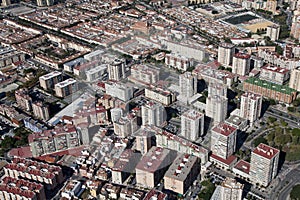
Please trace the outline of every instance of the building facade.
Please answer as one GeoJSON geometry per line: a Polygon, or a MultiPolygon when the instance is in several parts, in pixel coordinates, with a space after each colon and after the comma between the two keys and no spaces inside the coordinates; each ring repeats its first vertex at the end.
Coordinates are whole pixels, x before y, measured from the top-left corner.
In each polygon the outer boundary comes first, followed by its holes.
{"type": "Polygon", "coordinates": [[[150,102],[146,102],[141,108],[142,118],[142,125],[147,125],[162,126],[165,122],[167,117],[165,108],[164,107],[162,104],[154,102],[155,101],[148,101],[150,102]]]}
{"type": "Polygon", "coordinates": [[[294,68],[296,69],[292,70],[290,79],[289,83],[289,87],[294,89],[298,91],[300,91],[300,67],[297,67],[299,68],[294,68]]]}
{"type": "Polygon", "coordinates": [[[240,117],[244,118],[248,120],[249,120],[251,126],[256,120],[258,120],[259,119],[261,115],[262,105],[262,99],[263,99],[261,95],[249,92],[245,92],[241,97],[240,110],[240,117]]]}
{"type": "Polygon", "coordinates": [[[250,55],[248,54],[242,53],[238,53],[233,56],[232,69],[232,73],[234,73],[238,75],[243,76],[248,75],[250,71],[250,55]]]}
{"type": "Polygon", "coordinates": [[[55,85],[55,92],[56,96],[60,97],[64,97],[68,96],[72,94],[78,90],[78,85],[76,80],[71,78],[69,79],[68,79],[64,81],[60,82],[56,84],[55,85]]]}
{"type": "Polygon", "coordinates": [[[54,89],[55,84],[56,84],[62,81],[63,80],[62,73],[57,71],[56,71],[49,73],[40,77],[39,78],[40,86],[45,90],[49,90],[54,89]]]}
{"type": "Polygon", "coordinates": [[[228,98],[216,95],[212,96],[209,96],[206,101],[206,104],[205,115],[213,119],[215,124],[216,124],[223,121],[227,118],[228,102],[228,98]]]}
{"type": "Polygon", "coordinates": [[[181,115],[181,134],[183,137],[188,139],[192,141],[196,141],[200,136],[204,135],[204,114],[194,110],[189,110],[187,111],[181,115]]]}
{"type": "Polygon", "coordinates": [[[231,65],[232,63],[233,56],[235,52],[235,46],[231,44],[227,43],[222,43],[218,48],[218,62],[223,65],[226,66],[226,67],[231,65]]]}

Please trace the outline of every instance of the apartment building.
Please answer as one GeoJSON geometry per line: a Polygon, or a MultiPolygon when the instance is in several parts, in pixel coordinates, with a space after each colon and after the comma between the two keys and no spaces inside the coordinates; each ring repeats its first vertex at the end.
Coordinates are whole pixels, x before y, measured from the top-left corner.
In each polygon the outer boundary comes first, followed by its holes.
{"type": "Polygon", "coordinates": [[[34,116],[45,121],[47,121],[50,117],[50,113],[49,106],[44,103],[40,101],[36,102],[35,101],[32,105],[33,112],[34,116]]]}
{"type": "Polygon", "coordinates": [[[211,200],[242,200],[243,195],[243,191],[244,185],[238,182],[234,179],[230,178],[227,178],[221,183],[222,184],[217,186],[211,198],[211,200]]]}
{"type": "Polygon", "coordinates": [[[137,132],[138,127],[137,122],[137,117],[133,114],[127,114],[126,116],[122,117],[121,117],[116,121],[113,123],[114,127],[114,133],[121,137],[126,137],[132,135],[136,130],[137,132]]]}
{"type": "Polygon", "coordinates": [[[222,122],[212,128],[211,133],[211,150],[213,154],[223,159],[227,159],[230,156],[235,152],[236,146],[237,129],[234,127],[226,123],[222,122]]]}
{"type": "Polygon", "coordinates": [[[275,25],[271,25],[267,27],[267,31],[266,35],[272,40],[270,41],[277,41],[279,39],[280,27],[280,26],[273,24],[275,25]]]}
{"type": "Polygon", "coordinates": [[[231,65],[232,63],[233,56],[235,52],[235,46],[233,44],[225,43],[221,43],[218,48],[218,62],[223,65],[227,67],[231,65]]]}
{"type": "Polygon", "coordinates": [[[170,190],[176,193],[183,195],[187,192],[188,188],[193,184],[194,180],[196,180],[200,172],[200,162],[199,158],[196,157],[188,154],[181,154],[174,160],[172,164],[169,168],[164,177],[164,185],[165,189],[170,190]]]}
{"type": "Polygon", "coordinates": [[[39,82],[41,87],[45,90],[50,90],[54,89],[55,84],[56,84],[62,81],[63,80],[62,73],[57,71],[55,71],[50,73],[49,73],[40,77],[39,78],[39,82]]]}
{"type": "Polygon", "coordinates": [[[248,120],[249,120],[251,127],[253,123],[260,118],[261,114],[262,106],[262,101],[263,97],[261,95],[249,92],[245,92],[241,97],[240,110],[240,117],[244,118],[248,120]]]}
{"type": "Polygon", "coordinates": [[[37,182],[45,185],[45,188],[49,189],[53,189],[64,181],[64,179],[61,167],[52,165],[46,164],[42,162],[34,161],[28,159],[20,158],[13,158],[12,162],[4,166],[3,168],[5,176],[7,176],[13,178],[23,178],[29,180],[33,182],[37,182]]]}
{"type": "Polygon", "coordinates": [[[168,90],[163,89],[162,87],[158,87],[153,85],[148,86],[150,87],[145,88],[145,97],[149,98],[150,99],[158,102],[164,105],[165,106],[167,106],[171,104],[176,101],[176,95],[172,92],[168,90]]]}
{"type": "Polygon", "coordinates": [[[33,157],[38,157],[45,154],[49,154],[60,151],[66,150],[68,149],[77,147],[81,145],[81,140],[79,139],[83,136],[79,135],[82,133],[76,130],[75,126],[71,125],[68,125],[64,127],[58,127],[51,130],[47,130],[33,134],[28,135],[28,140],[29,144],[33,157]]]}
{"type": "Polygon", "coordinates": [[[213,96],[217,95],[218,96],[227,97],[227,89],[228,89],[227,85],[223,84],[224,83],[211,82],[208,86],[208,96],[213,96]]]}
{"type": "Polygon", "coordinates": [[[78,90],[78,85],[76,80],[71,78],[64,81],[58,83],[54,85],[55,91],[55,95],[59,97],[64,97],[68,96],[72,94],[78,90]]]}
{"type": "Polygon", "coordinates": [[[1,180],[0,187],[0,198],[4,200],[19,199],[41,200],[47,199],[46,198],[43,184],[33,182],[28,180],[24,179],[15,178],[7,176],[3,176],[1,180]]]}
{"type": "Polygon", "coordinates": [[[183,153],[185,153],[196,156],[196,157],[200,158],[201,162],[201,164],[205,164],[208,160],[208,156],[209,150],[201,146],[195,144],[184,138],[175,135],[166,131],[161,130],[156,132],[156,146],[170,149],[183,153]]]}
{"type": "Polygon", "coordinates": [[[232,67],[232,73],[242,76],[248,75],[250,71],[250,54],[240,53],[241,52],[234,54],[233,58],[232,67]]]}
{"type": "Polygon", "coordinates": [[[252,77],[249,78],[243,82],[243,90],[246,91],[254,93],[259,94],[265,97],[271,98],[278,101],[286,103],[290,103],[294,100],[296,99],[296,95],[297,91],[294,89],[289,87],[276,84],[267,81],[252,77]]]}
{"type": "Polygon", "coordinates": [[[168,168],[172,163],[174,159],[176,156],[176,152],[166,149],[160,147],[156,147],[154,146],[142,157],[141,161],[137,164],[136,169],[136,179],[137,185],[148,188],[154,188],[159,182],[163,177],[168,168]]]}
{"type": "Polygon", "coordinates": [[[228,98],[221,96],[215,95],[213,96],[209,96],[206,101],[206,104],[205,115],[213,119],[215,124],[216,124],[223,121],[227,118],[228,102],[228,98]]]}
{"type": "Polygon", "coordinates": [[[125,67],[126,62],[125,60],[121,60],[117,59],[115,60],[109,64],[107,69],[108,73],[109,80],[119,81],[124,78],[126,78],[125,67]]]}
{"type": "Polygon", "coordinates": [[[165,64],[170,67],[177,69],[181,71],[187,71],[187,69],[193,66],[193,60],[189,58],[175,54],[171,53],[172,54],[166,54],[165,59],[165,64]]]}
{"type": "Polygon", "coordinates": [[[106,94],[111,95],[109,96],[115,97],[125,102],[126,102],[132,98],[133,98],[133,88],[130,86],[129,85],[112,82],[106,82],[105,84],[105,88],[106,94]]]}
{"type": "Polygon", "coordinates": [[[138,83],[146,85],[150,84],[154,84],[158,82],[159,80],[159,76],[160,74],[158,69],[153,68],[153,67],[142,64],[138,64],[138,65],[131,66],[131,75],[127,79],[135,83],[138,83]]]}
{"type": "Polygon", "coordinates": [[[300,91],[300,67],[296,68],[292,70],[290,79],[289,83],[289,87],[294,89],[298,91],[300,91]]]}
{"type": "Polygon", "coordinates": [[[261,68],[260,79],[264,80],[277,84],[282,85],[288,81],[290,77],[290,70],[283,68],[269,65],[269,63],[261,68]]]}
{"type": "Polygon", "coordinates": [[[188,139],[192,141],[196,141],[200,136],[204,135],[204,114],[201,113],[195,110],[189,110],[187,111],[181,115],[181,134],[183,137],[188,139]]]}
{"type": "Polygon", "coordinates": [[[16,90],[15,93],[15,97],[18,107],[23,109],[27,111],[31,111],[32,109],[32,99],[29,95],[29,93],[28,89],[23,88],[23,89],[16,90]]]}
{"type": "Polygon", "coordinates": [[[163,105],[159,103],[157,103],[153,101],[148,101],[143,105],[141,106],[142,120],[142,125],[148,125],[161,126],[165,123],[167,116],[166,111],[163,105]]]}
{"type": "Polygon", "coordinates": [[[125,149],[121,154],[119,158],[112,168],[112,182],[116,184],[123,184],[124,182],[130,175],[134,170],[140,158],[139,154],[134,152],[130,149],[125,149]]]}
{"type": "Polygon", "coordinates": [[[142,155],[145,155],[153,145],[153,142],[152,142],[157,132],[159,132],[161,129],[157,127],[153,126],[150,126],[146,125],[148,126],[142,126],[134,135],[136,139],[136,150],[140,151],[142,155]]]}
{"type": "Polygon", "coordinates": [[[179,75],[179,82],[180,92],[179,90],[180,96],[182,96],[184,98],[188,98],[194,96],[197,92],[197,77],[191,74],[193,73],[189,72],[186,72],[183,74],[179,75]]]}
{"type": "Polygon", "coordinates": [[[269,184],[276,176],[278,172],[278,164],[280,151],[279,150],[269,146],[262,143],[255,148],[251,154],[250,171],[250,179],[253,183],[257,183],[265,187],[269,185],[269,184]]]}

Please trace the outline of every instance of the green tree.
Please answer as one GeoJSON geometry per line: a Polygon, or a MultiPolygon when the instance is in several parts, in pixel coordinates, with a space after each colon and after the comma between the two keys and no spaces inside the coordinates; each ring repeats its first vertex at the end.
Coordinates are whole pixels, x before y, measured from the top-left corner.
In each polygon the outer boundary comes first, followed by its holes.
{"type": "Polygon", "coordinates": [[[265,138],[260,136],[261,137],[256,138],[253,143],[256,148],[260,143],[268,144],[268,142],[265,138]]]}
{"type": "Polygon", "coordinates": [[[298,184],[299,185],[295,185],[292,189],[291,193],[290,194],[290,198],[293,200],[299,200],[300,198],[300,185],[298,184]]]}

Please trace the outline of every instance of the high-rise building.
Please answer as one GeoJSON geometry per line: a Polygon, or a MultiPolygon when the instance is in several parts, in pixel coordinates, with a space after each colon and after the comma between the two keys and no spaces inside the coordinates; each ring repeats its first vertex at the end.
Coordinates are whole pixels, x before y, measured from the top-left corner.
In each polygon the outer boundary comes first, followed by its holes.
{"type": "Polygon", "coordinates": [[[290,76],[290,70],[283,68],[275,66],[274,66],[267,64],[261,68],[260,79],[264,80],[277,84],[282,85],[287,82],[290,76]]]}
{"type": "Polygon", "coordinates": [[[222,122],[212,128],[211,133],[211,150],[213,154],[225,160],[235,152],[236,146],[237,128],[233,127],[226,123],[222,122]]]}
{"type": "Polygon", "coordinates": [[[227,97],[227,85],[220,83],[215,82],[211,82],[210,84],[209,82],[208,89],[208,96],[213,96],[217,95],[220,96],[227,97]]]}
{"type": "Polygon", "coordinates": [[[17,104],[20,108],[25,109],[27,111],[31,111],[32,109],[32,99],[29,95],[29,91],[26,89],[20,89],[15,91],[15,96],[17,104]]]}
{"type": "Polygon", "coordinates": [[[42,7],[49,6],[51,6],[55,3],[54,2],[53,0],[37,0],[37,6],[42,7]]]}
{"type": "Polygon", "coordinates": [[[181,134],[183,137],[188,139],[192,141],[196,141],[198,138],[204,134],[204,114],[194,110],[189,110],[187,111],[181,115],[181,134]]]}
{"type": "Polygon", "coordinates": [[[248,54],[242,53],[238,53],[233,56],[232,69],[232,73],[238,74],[239,75],[244,76],[248,74],[249,74],[250,70],[250,55],[248,54]]]}
{"type": "Polygon", "coordinates": [[[179,78],[180,96],[182,96],[184,98],[189,98],[193,96],[197,93],[197,77],[191,74],[193,73],[189,72],[185,72],[185,73],[180,75],[179,78]]]}
{"type": "Polygon", "coordinates": [[[119,99],[126,102],[132,98],[133,98],[133,87],[129,86],[129,85],[112,82],[106,82],[105,85],[106,94],[110,95],[119,99]]]}
{"type": "Polygon", "coordinates": [[[146,84],[146,85],[150,84],[154,84],[158,82],[160,74],[159,69],[156,69],[150,66],[144,65],[133,65],[135,66],[131,66],[131,75],[127,78],[131,81],[135,83],[146,84]]]}
{"type": "Polygon", "coordinates": [[[126,78],[125,69],[125,60],[121,60],[117,59],[115,60],[111,63],[108,66],[108,70],[107,68],[108,72],[109,80],[113,80],[118,81],[124,78],[126,78]]]}
{"type": "Polygon", "coordinates": [[[267,27],[267,36],[273,41],[275,41],[279,39],[280,27],[280,26],[273,24],[275,25],[271,25],[267,27]]]}
{"type": "Polygon", "coordinates": [[[241,117],[246,119],[249,120],[251,126],[256,120],[258,120],[261,114],[262,104],[262,97],[261,95],[249,92],[245,92],[241,97],[240,110],[240,115],[241,117]]]}
{"type": "Polygon", "coordinates": [[[256,147],[251,154],[250,171],[250,179],[253,183],[257,183],[261,185],[266,187],[276,176],[278,172],[278,164],[280,151],[279,150],[269,146],[262,143],[256,147]]]}
{"type": "Polygon", "coordinates": [[[151,85],[149,87],[145,88],[145,97],[156,101],[163,104],[163,105],[167,106],[173,103],[176,99],[176,95],[172,92],[161,87],[158,87],[151,85]]]}
{"type": "Polygon", "coordinates": [[[232,44],[226,43],[222,43],[218,48],[218,62],[223,65],[228,66],[230,66],[231,65],[233,56],[235,52],[235,46],[232,44]]]}
{"type": "Polygon", "coordinates": [[[295,38],[298,39],[300,39],[300,11],[298,15],[296,14],[294,14],[292,25],[290,35],[295,38]]]}
{"type": "Polygon", "coordinates": [[[34,115],[35,116],[38,118],[43,120],[46,121],[50,118],[49,111],[49,106],[45,104],[44,103],[39,101],[40,102],[36,102],[32,104],[32,107],[34,115]]]}
{"type": "Polygon", "coordinates": [[[170,190],[179,194],[183,195],[187,192],[188,188],[192,185],[194,180],[196,180],[200,172],[200,159],[194,156],[187,154],[182,154],[177,157],[169,168],[164,177],[164,185],[165,189],[170,190]]]}
{"type": "Polygon", "coordinates": [[[215,124],[216,124],[225,120],[227,116],[228,102],[228,98],[221,96],[215,95],[213,96],[209,96],[206,101],[206,106],[205,115],[213,119],[215,124]]]}
{"type": "Polygon", "coordinates": [[[134,134],[136,138],[136,149],[141,152],[142,155],[145,155],[149,150],[152,146],[152,140],[154,136],[155,136],[157,132],[161,131],[161,129],[157,127],[153,126],[143,126],[134,134]]]}
{"type": "Polygon", "coordinates": [[[165,149],[166,148],[157,147],[153,146],[142,158],[141,160],[136,167],[136,184],[147,188],[153,188],[157,185],[164,175],[168,168],[172,163],[173,162],[175,157],[176,157],[176,153],[171,150],[165,149]]]}
{"type": "Polygon", "coordinates": [[[115,134],[121,137],[126,137],[132,135],[138,128],[137,122],[137,118],[136,116],[132,114],[129,114],[123,117],[119,118],[119,120],[114,122],[114,128],[115,134]]]}
{"type": "Polygon", "coordinates": [[[11,1],[9,0],[2,0],[2,6],[5,6],[3,7],[11,5],[11,1]]]}
{"type": "Polygon", "coordinates": [[[163,105],[159,103],[157,103],[153,101],[150,101],[142,105],[141,109],[142,115],[142,125],[148,125],[161,126],[166,120],[166,111],[163,105]]]}
{"type": "Polygon", "coordinates": [[[220,185],[218,185],[213,194],[211,198],[211,200],[242,200],[243,193],[243,189],[244,185],[240,183],[239,183],[234,179],[230,178],[226,178],[224,182],[220,185]]]}
{"type": "Polygon", "coordinates": [[[300,91],[300,67],[296,68],[292,70],[290,79],[289,83],[289,87],[294,89],[298,91],[300,91]]]}
{"type": "Polygon", "coordinates": [[[76,80],[71,78],[69,79],[68,79],[64,81],[60,82],[56,84],[55,84],[54,88],[55,86],[55,92],[56,96],[61,97],[65,97],[69,95],[70,95],[78,90],[78,85],[76,80]]]}
{"type": "Polygon", "coordinates": [[[57,71],[55,71],[50,73],[49,73],[40,77],[39,78],[40,86],[45,90],[55,89],[54,88],[55,84],[56,84],[62,81],[62,73],[57,71]]]}

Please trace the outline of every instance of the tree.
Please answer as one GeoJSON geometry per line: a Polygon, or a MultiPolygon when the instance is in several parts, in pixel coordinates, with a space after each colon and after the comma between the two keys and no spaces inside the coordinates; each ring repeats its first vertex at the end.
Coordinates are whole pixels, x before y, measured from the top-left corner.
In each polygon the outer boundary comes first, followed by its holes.
{"type": "Polygon", "coordinates": [[[300,198],[300,185],[298,184],[299,185],[295,185],[292,189],[291,193],[290,194],[290,198],[293,200],[299,200],[300,198]]]}
{"type": "Polygon", "coordinates": [[[271,123],[273,123],[277,121],[277,119],[273,117],[268,117],[268,121],[271,123]]]}
{"type": "Polygon", "coordinates": [[[259,137],[255,139],[253,145],[254,143],[255,148],[256,147],[261,143],[268,144],[268,142],[265,138],[260,136],[261,137],[259,137]]]}

